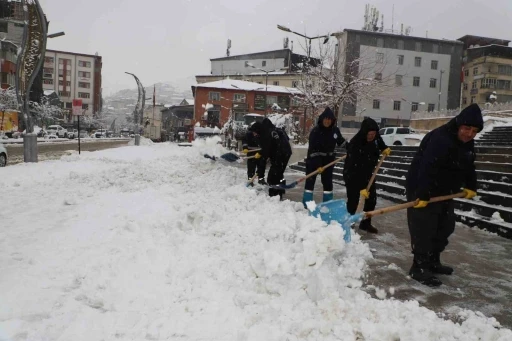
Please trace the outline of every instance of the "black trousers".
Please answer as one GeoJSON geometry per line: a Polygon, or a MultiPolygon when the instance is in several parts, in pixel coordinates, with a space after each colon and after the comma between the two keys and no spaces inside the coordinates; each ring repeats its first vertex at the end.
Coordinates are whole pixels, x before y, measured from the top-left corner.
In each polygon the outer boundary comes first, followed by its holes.
{"type": "MultiPolygon", "coordinates": [[[[363,188],[359,185],[352,185],[346,181],[345,183],[347,195],[347,211],[352,215],[356,213],[357,207],[359,203],[360,196],[360,192],[363,188]]],[[[376,208],[377,199],[376,186],[374,182],[369,191],[369,198],[365,200],[364,209],[365,212],[372,211],[376,208]]]]}
{"type": "MultiPolygon", "coordinates": [[[[334,160],[334,156],[317,156],[319,157],[309,158],[306,161],[306,174],[310,174],[310,173],[327,164],[334,160]]],[[[323,191],[328,192],[333,191],[333,175],[334,165],[325,169],[321,174],[321,180],[323,187],[323,191]]],[[[305,190],[313,191],[315,184],[317,175],[314,175],[306,180],[305,186],[305,190]]]]}
{"type": "MultiPolygon", "coordinates": [[[[411,238],[411,243],[412,251],[415,255],[426,256],[442,252],[448,244],[448,238],[454,232],[455,226],[454,200],[444,201],[445,202],[432,203],[423,208],[407,208],[407,218],[409,230],[411,238]]],[[[412,201],[416,199],[408,196],[408,201],[412,201]]]]}
{"type": "Polygon", "coordinates": [[[259,179],[264,179],[265,173],[266,164],[266,160],[262,158],[258,159],[248,159],[247,162],[247,171],[248,179],[251,179],[255,174],[257,169],[258,180],[259,179]]]}
{"type": "MultiPolygon", "coordinates": [[[[270,185],[281,185],[279,184],[285,185],[286,181],[284,178],[284,173],[288,164],[291,155],[285,155],[275,160],[271,160],[271,166],[268,172],[267,179],[267,183],[270,185]]],[[[285,189],[278,189],[270,187],[269,190],[269,196],[276,196],[278,195],[282,197],[285,193],[285,189]]]]}

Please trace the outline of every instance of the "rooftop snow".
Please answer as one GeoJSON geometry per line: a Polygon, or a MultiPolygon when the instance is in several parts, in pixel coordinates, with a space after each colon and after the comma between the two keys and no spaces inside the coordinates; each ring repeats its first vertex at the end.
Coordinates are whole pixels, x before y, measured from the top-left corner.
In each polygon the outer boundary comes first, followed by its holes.
{"type": "Polygon", "coordinates": [[[263,84],[252,82],[238,80],[224,79],[218,81],[200,84],[196,85],[196,88],[207,88],[228,89],[233,90],[256,91],[263,91],[264,93],[266,87],[268,92],[279,93],[294,94],[298,94],[302,93],[298,89],[280,86],[268,85],[267,87],[263,84]]]}

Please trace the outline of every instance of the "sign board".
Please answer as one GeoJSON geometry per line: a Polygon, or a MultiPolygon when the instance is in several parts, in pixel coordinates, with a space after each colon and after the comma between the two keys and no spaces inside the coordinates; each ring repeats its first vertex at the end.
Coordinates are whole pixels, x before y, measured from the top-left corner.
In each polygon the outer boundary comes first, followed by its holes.
{"type": "Polygon", "coordinates": [[[78,116],[82,115],[83,114],[82,107],[82,99],[73,99],[72,103],[73,115],[78,116]]]}
{"type": "Polygon", "coordinates": [[[266,108],[266,102],[265,95],[261,95],[257,94],[256,96],[255,94],[254,105],[254,109],[257,110],[265,110],[266,108]]]}

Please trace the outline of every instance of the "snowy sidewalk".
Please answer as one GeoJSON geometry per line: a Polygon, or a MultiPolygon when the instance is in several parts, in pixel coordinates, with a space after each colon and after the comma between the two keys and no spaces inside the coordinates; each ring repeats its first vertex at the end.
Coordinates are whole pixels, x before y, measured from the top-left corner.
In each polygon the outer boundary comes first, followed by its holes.
{"type": "Polygon", "coordinates": [[[453,309],[449,317],[460,322],[455,323],[424,308],[414,301],[401,302],[394,299],[376,299],[362,289],[366,263],[372,257],[367,244],[354,235],[352,244],[344,244],[340,226],[333,224],[329,226],[307,215],[299,203],[268,198],[265,193],[245,188],[245,170],[205,159],[203,153],[218,155],[224,152],[214,141],[198,142],[191,149],[169,144],[121,148],[64,157],[60,160],[18,165],[1,169],[0,188],[12,195],[2,197],[0,240],[0,340],[165,340],[169,339],[206,340],[511,340],[512,331],[498,328],[498,322],[467,310],[453,309]]]}

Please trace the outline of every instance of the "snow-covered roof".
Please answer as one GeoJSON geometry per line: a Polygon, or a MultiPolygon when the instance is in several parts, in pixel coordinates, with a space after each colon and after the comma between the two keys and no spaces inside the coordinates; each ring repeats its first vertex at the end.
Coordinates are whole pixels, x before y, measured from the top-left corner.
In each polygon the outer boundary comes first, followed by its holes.
{"type": "MultiPolygon", "coordinates": [[[[275,72],[270,72],[267,74],[272,75],[280,75],[288,73],[285,71],[273,71],[275,72]]],[[[266,73],[265,72],[258,71],[250,73],[250,75],[266,75],[266,73]]]]}
{"type": "Polygon", "coordinates": [[[48,96],[56,92],[53,90],[44,90],[44,96],[48,96]]]}
{"type": "MultiPolygon", "coordinates": [[[[224,79],[222,80],[200,84],[196,85],[196,88],[208,88],[229,89],[233,90],[256,91],[265,91],[265,85],[253,82],[244,81],[238,80],[224,79]]],[[[267,90],[268,92],[279,93],[294,94],[298,94],[302,93],[298,90],[299,89],[280,86],[268,85],[267,90]]]]}

